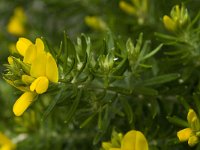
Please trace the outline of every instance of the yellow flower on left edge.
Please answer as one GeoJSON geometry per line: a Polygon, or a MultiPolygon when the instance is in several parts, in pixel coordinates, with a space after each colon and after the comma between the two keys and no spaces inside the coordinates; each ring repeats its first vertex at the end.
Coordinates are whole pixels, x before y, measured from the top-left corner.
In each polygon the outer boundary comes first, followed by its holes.
{"type": "Polygon", "coordinates": [[[12,141],[6,136],[0,132],[0,150],[14,150],[16,147],[16,145],[12,143],[12,141]]]}
{"type": "Polygon", "coordinates": [[[23,8],[19,7],[18,7],[16,8],[15,8],[13,16],[11,17],[9,21],[7,26],[7,30],[10,34],[18,36],[26,34],[25,33],[25,27],[26,21],[27,19],[24,11],[23,8]]]}
{"type": "Polygon", "coordinates": [[[17,100],[14,105],[13,107],[13,111],[16,116],[21,116],[24,112],[32,103],[37,97],[38,94],[42,94],[46,92],[48,89],[49,83],[57,83],[58,81],[58,68],[55,60],[52,55],[48,52],[45,51],[45,47],[43,41],[39,38],[36,39],[35,44],[34,44],[29,40],[25,38],[19,38],[19,39],[16,44],[16,48],[18,53],[22,56],[22,59],[11,56],[8,57],[9,66],[8,67],[8,72],[4,75],[4,79],[10,84],[15,87],[24,92],[17,100]]]}

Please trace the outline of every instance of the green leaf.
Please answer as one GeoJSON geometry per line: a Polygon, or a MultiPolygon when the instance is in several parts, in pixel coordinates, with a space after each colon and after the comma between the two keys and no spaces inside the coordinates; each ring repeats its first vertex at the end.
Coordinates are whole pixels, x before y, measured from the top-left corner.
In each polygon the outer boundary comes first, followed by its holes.
{"type": "MultiPolygon", "coordinates": [[[[197,93],[193,93],[193,98],[195,103],[196,109],[197,107],[198,116],[200,116],[200,106],[199,95],[197,93]]],[[[189,106],[189,108],[190,108],[190,107],[189,106]]],[[[189,109],[188,108],[188,110],[189,110],[189,109]]]]}
{"type": "Polygon", "coordinates": [[[64,91],[64,87],[61,91],[60,89],[60,92],[56,95],[55,99],[52,100],[47,108],[44,113],[42,118],[43,122],[48,116],[55,106],[59,100],[63,91],[64,91]]]}
{"type": "Polygon", "coordinates": [[[67,36],[65,32],[64,33],[64,40],[62,48],[63,54],[63,69],[65,73],[66,74],[70,72],[72,70],[76,63],[76,51],[75,47],[73,43],[67,36]]]}
{"type": "Polygon", "coordinates": [[[82,89],[80,89],[80,90],[76,96],[76,99],[75,97],[74,101],[66,115],[65,122],[66,124],[70,122],[74,115],[79,104],[82,94],[82,89]]]}
{"type": "Polygon", "coordinates": [[[161,84],[175,80],[180,77],[180,74],[174,73],[170,73],[172,74],[168,74],[155,77],[152,78],[144,81],[141,83],[143,86],[149,86],[154,85],[161,84]]]}
{"type": "Polygon", "coordinates": [[[158,102],[157,99],[154,99],[150,100],[150,102],[151,106],[150,104],[151,107],[150,108],[152,116],[153,118],[157,117],[155,116],[160,113],[160,107],[158,102]]]}
{"type": "Polygon", "coordinates": [[[158,95],[158,91],[154,89],[146,87],[138,87],[134,88],[134,91],[132,91],[136,94],[140,94],[145,95],[154,96],[158,95]]]}
{"type": "Polygon", "coordinates": [[[127,118],[129,122],[130,125],[133,121],[134,117],[133,116],[133,112],[132,108],[128,102],[128,101],[124,99],[120,99],[120,101],[122,105],[127,116],[127,118]]]}
{"type": "Polygon", "coordinates": [[[138,52],[140,51],[142,44],[143,37],[143,33],[140,33],[139,37],[137,41],[137,43],[135,47],[135,51],[138,52]]]}
{"type": "Polygon", "coordinates": [[[127,89],[122,87],[112,86],[114,87],[107,87],[108,90],[115,91],[116,93],[120,93],[126,95],[131,95],[133,91],[131,89],[127,89]]]}
{"type": "Polygon", "coordinates": [[[86,126],[96,115],[98,113],[95,113],[93,114],[86,119],[80,126],[80,128],[82,128],[86,126]]]}
{"type": "Polygon", "coordinates": [[[190,107],[186,100],[182,97],[181,96],[177,96],[177,98],[184,107],[186,110],[187,111],[188,111],[190,107]]]}
{"type": "Polygon", "coordinates": [[[160,50],[163,45],[164,44],[161,44],[153,50],[142,58],[142,60],[144,60],[148,58],[149,58],[155,54],[160,50]]]}
{"type": "Polygon", "coordinates": [[[169,122],[177,125],[183,127],[188,127],[189,126],[187,121],[186,121],[175,116],[171,117],[168,116],[167,119],[169,122]]]}
{"type": "Polygon", "coordinates": [[[108,51],[106,52],[110,52],[114,50],[115,48],[114,44],[114,40],[111,32],[109,32],[107,33],[106,42],[106,47],[108,51]]]}

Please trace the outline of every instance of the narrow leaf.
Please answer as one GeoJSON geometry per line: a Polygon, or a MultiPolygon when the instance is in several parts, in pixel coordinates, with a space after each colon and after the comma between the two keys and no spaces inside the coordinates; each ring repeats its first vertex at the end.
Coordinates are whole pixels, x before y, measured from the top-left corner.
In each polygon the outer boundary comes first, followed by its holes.
{"type": "Polygon", "coordinates": [[[169,122],[177,125],[183,127],[188,127],[188,122],[175,116],[171,117],[168,116],[167,119],[169,122]]]}
{"type": "Polygon", "coordinates": [[[77,95],[71,107],[67,113],[66,116],[65,123],[69,123],[73,117],[75,113],[77,108],[80,101],[81,96],[82,94],[82,90],[80,90],[77,95]]]}
{"type": "Polygon", "coordinates": [[[132,108],[128,102],[128,101],[124,99],[120,99],[120,101],[123,107],[128,119],[130,125],[133,121],[133,112],[132,108]]]}
{"type": "Polygon", "coordinates": [[[164,44],[161,44],[153,50],[142,58],[142,60],[144,60],[148,58],[149,58],[155,54],[160,50],[163,45],[164,44]]]}
{"type": "Polygon", "coordinates": [[[162,75],[160,76],[154,77],[148,80],[143,81],[142,83],[143,87],[144,85],[148,86],[153,85],[160,84],[168,82],[175,80],[180,77],[180,74],[175,73],[171,73],[171,74],[162,75]]]}

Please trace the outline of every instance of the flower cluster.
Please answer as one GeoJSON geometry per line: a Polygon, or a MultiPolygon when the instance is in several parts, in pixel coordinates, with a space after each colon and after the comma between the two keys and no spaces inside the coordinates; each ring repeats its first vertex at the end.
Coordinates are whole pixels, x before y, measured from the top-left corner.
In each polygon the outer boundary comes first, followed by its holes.
{"type": "Polygon", "coordinates": [[[199,142],[200,130],[200,121],[195,112],[193,109],[190,109],[188,113],[187,118],[189,126],[188,128],[183,129],[178,132],[177,133],[178,139],[179,137],[180,142],[183,142],[188,141],[188,145],[190,146],[194,146],[195,145],[199,142]]]}
{"type": "Polygon", "coordinates": [[[45,51],[45,47],[43,41],[39,38],[37,38],[35,44],[34,44],[29,40],[25,38],[19,38],[19,39],[16,44],[16,48],[20,56],[16,58],[17,57],[9,56],[8,59],[9,64],[7,67],[7,72],[4,76],[4,78],[7,82],[20,90],[24,92],[20,97],[15,103],[13,107],[13,111],[16,116],[19,116],[23,114],[23,113],[37,97],[38,94],[42,94],[46,92],[48,88],[49,84],[49,82],[56,83],[58,82],[58,68],[55,60],[52,55],[48,52],[45,51]]]}
{"type": "Polygon", "coordinates": [[[180,6],[179,5],[175,5],[172,9],[170,15],[171,16],[165,15],[163,18],[163,22],[165,26],[166,29],[170,31],[174,32],[179,30],[186,25],[187,25],[187,24],[189,20],[189,15],[187,10],[184,5],[180,6]]]}
{"type": "Polygon", "coordinates": [[[132,130],[128,132],[123,136],[121,133],[117,134],[113,134],[113,136],[111,140],[111,142],[103,142],[102,145],[102,149],[105,150],[148,150],[148,143],[145,137],[142,132],[134,130],[132,130]]]}

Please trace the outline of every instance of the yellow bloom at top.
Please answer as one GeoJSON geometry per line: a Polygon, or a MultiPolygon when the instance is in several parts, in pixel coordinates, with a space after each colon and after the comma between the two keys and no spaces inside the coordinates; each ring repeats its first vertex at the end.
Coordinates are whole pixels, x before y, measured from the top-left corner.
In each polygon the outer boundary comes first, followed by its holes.
{"type": "MultiPolygon", "coordinates": [[[[103,142],[102,145],[103,150],[148,150],[148,143],[145,137],[142,132],[134,130],[132,130],[128,132],[121,138],[120,145],[120,146],[113,145],[115,144],[111,142],[103,142]]],[[[114,141],[116,137],[112,137],[115,138],[110,141],[114,141]]]]}
{"type": "Polygon", "coordinates": [[[6,136],[0,132],[0,150],[14,150],[16,147],[16,145],[12,143],[12,141],[6,136]]]}
{"type": "Polygon", "coordinates": [[[17,36],[25,34],[25,30],[26,16],[23,9],[24,8],[18,7],[16,9],[15,7],[14,13],[15,14],[11,17],[7,26],[7,30],[9,33],[17,36]]]}
{"type": "Polygon", "coordinates": [[[58,82],[58,70],[57,65],[54,59],[50,53],[45,51],[44,49],[44,45],[43,41],[39,38],[37,38],[35,44],[34,44],[29,40],[25,38],[19,38],[16,45],[18,51],[24,58],[23,57],[23,62],[31,65],[30,74],[31,77],[37,78],[43,76],[48,77],[46,78],[52,82],[58,82]]]}
{"type": "Polygon", "coordinates": [[[46,92],[48,88],[50,82],[57,83],[58,81],[58,68],[55,60],[52,55],[48,52],[45,51],[45,47],[43,41],[39,38],[36,39],[35,44],[33,43],[29,40],[25,38],[19,38],[19,39],[16,44],[16,48],[18,53],[23,57],[22,60],[14,58],[14,61],[11,55],[8,59],[10,66],[14,68],[15,70],[18,66],[22,66],[23,74],[22,72],[21,78],[18,79],[17,82],[21,83],[19,87],[16,84],[16,80],[15,78],[13,82],[9,79],[6,79],[6,81],[15,87],[23,91],[24,93],[18,99],[15,103],[13,107],[13,111],[16,116],[21,116],[24,112],[32,103],[37,97],[38,94],[42,94],[46,92]],[[15,64],[19,62],[19,65],[17,65],[15,64]],[[25,86],[21,86],[22,83],[25,86]]]}

